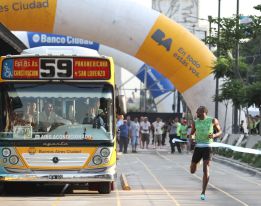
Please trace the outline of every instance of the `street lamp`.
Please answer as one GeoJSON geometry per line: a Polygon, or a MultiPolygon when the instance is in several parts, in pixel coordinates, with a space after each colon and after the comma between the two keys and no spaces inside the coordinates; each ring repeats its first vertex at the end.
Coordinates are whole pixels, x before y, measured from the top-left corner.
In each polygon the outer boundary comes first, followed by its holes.
{"type": "MultiPolygon", "coordinates": [[[[218,38],[217,51],[217,57],[221,56],[220,55],[220,12],[221,0],[218,0],[218,29],[217,34],[218,38]]],[[[219,93],[219,78],[216,77],[216,85],[215,96],[217,97],[219,93]]],[[[218,101],[216,97],[215,100],[216,98],[215,103],[215,117],[218,118],[218,101]]]]}
{"type": "MultiPolygon", "coordinates": [[[[209,35],[211,38],[212,28],[212,20],[213,20],[212,16],[208,16],[209,28],[209,35]]],[[[209,44],[209,48],[211,51],[211,44],[209,44]]]]}
{"type": "MultiPolygon", "coordinates": [[[[234,106],[234,122],[233,127],[234,131],[232,132],[237,133],[239,132],[238,121],[238,107],[236,106],[234,106]]],[[[239,63],[239,42],[237,39],[236,46],[235,62],[236,72],[238,77],[240,78],[240,75],[238,67],[239,63]]],[[[236,17],[236,32],[238,32],[239,26],[239,0],[237,0],[237,4],[236,17]]]]}

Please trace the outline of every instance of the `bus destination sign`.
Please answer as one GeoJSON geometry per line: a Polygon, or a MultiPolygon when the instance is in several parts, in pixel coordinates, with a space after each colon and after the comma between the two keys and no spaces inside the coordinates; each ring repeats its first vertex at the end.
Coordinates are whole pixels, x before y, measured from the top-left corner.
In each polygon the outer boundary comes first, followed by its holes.
{"type": "Polygon", "coordinates": [[[64,79],[97,80],[106,80],[110,79],[111,75],[110,68],[110,63],[108,59],[93,58],[85,57],[72,57],[66,58],[56,57],[18,57],[16,58],[7,58],[3,60],[2,65],[2,79],[19,80],[38,80],[51,79],[64,79]]]}

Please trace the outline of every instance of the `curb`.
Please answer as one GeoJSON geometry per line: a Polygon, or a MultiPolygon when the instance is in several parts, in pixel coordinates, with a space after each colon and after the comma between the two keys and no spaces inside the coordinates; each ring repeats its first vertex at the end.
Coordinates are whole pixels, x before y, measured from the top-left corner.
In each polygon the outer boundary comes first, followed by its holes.
{"type": "Polygon", "coordinates": [[[217,162],[225,164],[239,170],[244,171],[252,175],[255,175],[261,177],[261,171],[260,171],[257,169],[248,165],[244,164],[234,160],[218,156],[213,156],[213,160],[217,162]]]}
{"type": "Polygon", "coordinates": [[[131,189],[128,183],[126,176],[125,176],[123,172],[120,177],[121,185],[123,190],[131,190],[131,189]]]}

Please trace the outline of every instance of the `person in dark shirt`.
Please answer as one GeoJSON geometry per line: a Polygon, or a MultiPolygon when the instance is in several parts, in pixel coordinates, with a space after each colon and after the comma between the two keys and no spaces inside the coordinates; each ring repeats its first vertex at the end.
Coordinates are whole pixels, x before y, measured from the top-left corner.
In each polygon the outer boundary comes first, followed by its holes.
{"type": "Polygon", "coordinates": [[[119,127],[120,135],[119,134],[120,138],[119,144],[120,148],[120,151],[121,153],[123,149],[123,153],[127,153],[127,149],[129,141],[130,135],[130,127],[128,125],[126,120],[124,120],[122,125],[119,127]]]}

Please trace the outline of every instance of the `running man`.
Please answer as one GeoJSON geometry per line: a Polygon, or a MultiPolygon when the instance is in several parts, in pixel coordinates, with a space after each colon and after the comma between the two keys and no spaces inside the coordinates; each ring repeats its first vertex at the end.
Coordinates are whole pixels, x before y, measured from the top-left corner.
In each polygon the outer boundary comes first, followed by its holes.
{"type": "Polygon", "coordinates": [[[202,188],[201,199],[205,201],[205,193],[206,189],[209,179],[209,171],[210,163],[212,156],[212,152],[211,143],[213,143],[213,139],[219,137],[222,133],[221,129],[218,119],[207,116],[208,111],[206,107],[204,106],[200,106],[197,110],[197,118],[193,123],[192,125],[191,136],[195,134],[195,138],[196,144],[192,158],[190,169],[190,170],[193,175],[196,171],[197,167],[197,165],[203,157],[203,179],[202,188]],[[216,133],[214,135],[214,131],[215,129],[216,133]]]}

